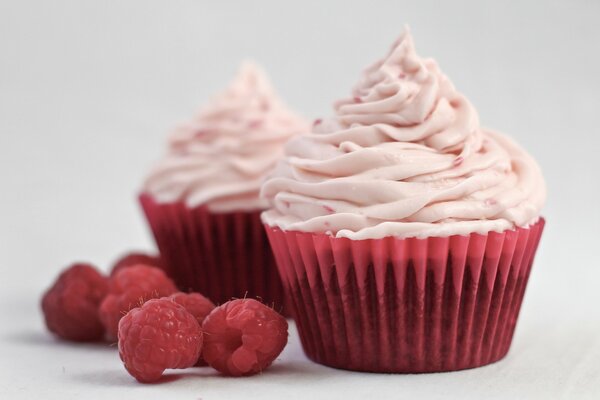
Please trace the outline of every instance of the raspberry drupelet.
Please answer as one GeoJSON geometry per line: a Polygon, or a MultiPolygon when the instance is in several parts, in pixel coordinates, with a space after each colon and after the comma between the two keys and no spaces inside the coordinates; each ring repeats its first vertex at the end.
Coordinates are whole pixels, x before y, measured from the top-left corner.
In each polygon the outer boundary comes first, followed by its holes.
{"type": "Polygon", "coordinates": [[[253,299],[237,299],[228,302],[214,309],[204,321],[203,325],[205,345],[202,355],[205,361],[212,367],[226,375],[235,376],[251,375],[261,372],[269,366],[281,352],[287,343],[288,335],[288,324],[284,317],[269,307],[253,299]]]}
{"type": "Polygon", "coordinates": [[[187,312],[184,307],[167,298],[149,300],[139,308],[134,308],[119,321],[118,340],[119,354],[127,371],[140,382],[145,383],[155,382],[160,379],[165,369],[182,369],[192,367],[197,361],[201,352],[203,340],[202,331],[194,316],[187,312]]]}
{"type": "MultiPolygon", "coordinates": [[[[184,293],[180,292],[174,294],[169,297],[175,302],[182,306],[191,314],[196,318],[196,319],[201,327],[204,320],[216,306],[208,299],[199,293],[184,293]]],[[[201,355],[196,364],[196,366],[206,366],[208,365],[201,355]]]]}
{"type": "Polygon", "coordinates": [[[151,299],[165,297],[177,292],[175,285],[165,274],[161,269],[140,265],[124,268],[111,277],[109,287],[109,293],[101,303],[99,312],[101,321],[105,328],[107,336],[109,340],[116,340],[119,320],[131,309],[142,304],[151,299]]]}
{"type": "Polygon", "coordinates": [[[137,265],[144,265],[154,267],[162,268],[163,264],[159,256],[157,255],[153,255],[140,252],[131,252],[124,255],[115,262],[111,270],[110,275],[113,276],[119,271],[126,268],[137,265]]]}
{"type": "Polygon", "coordinates": [[[204,320],[216,306],[209,299],[198,293],[188,293],[178,292],[168,297],[181,306],[182,306],[191,314],[196,318],[196,319],[201,327],[204,320]]]}
{"type": "Polygon", "coordinates": [[[59,337],[70,341],[90,341],[101,340],[104,334],[104,330],[98,315],[98,309],[101,302],[108,291],[108,280],[103,276],[91,265],[78,262],[62,272],[54,284],[44,294],[41,305],[48,329],[59,337]]]}

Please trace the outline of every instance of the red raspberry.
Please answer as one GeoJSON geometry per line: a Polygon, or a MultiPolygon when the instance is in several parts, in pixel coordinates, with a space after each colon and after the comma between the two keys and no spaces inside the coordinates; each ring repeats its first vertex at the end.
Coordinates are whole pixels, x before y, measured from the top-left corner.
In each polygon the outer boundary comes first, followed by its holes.
{"type": "MultiPolygon", "coordinates": [[[[188,294],[180,292],[174,294],[169,297],[175,302],[182,306],[191,314],[195,317],[201,327],[204,320],[215,307],[215,306],[210,300],[198,293],[190,293],[188,294]]],[[[201,356],[195,366],[204,366],[208,365],[201,356]]]]}
{"type": "Polygon", "coordinates": [[[191,314],[195,317],[201,327],[204,320],[216,306],[209,299],[198,293],[187,293],[179,292],[169,296],[173,301],[182,306],[191,314]]]}
{"type": "Polygon", "coordinates": [[[108,280],[103,276],[90,264],[77,263],[62,272],[52,287],[47,290],[42,299],[42,308],[48,329],[61,338],[74,341],[90,341],[102,339],[104,333],[104,329],[98,317],[98,307],[108,290],[108,280]]]}
{"type": "Polygon", "coordinates": [[[170,299],[165,298],[151,300],[138,308],[134,308],[119,321],[118,338],[119,354],[128,372],[139,381],[146,383],[156,381],[161,377],[165,369],[181,369],[193,366],[196,362],[201,352],[203,340],[202,330],[194,317],[181,306],[170,299]]]}
{"type": "Polygon", "coordinates": [[[253,299],[236,299],[228,302],[214,309],[204,322],[205,343],[202,355],[208,364],[224,374],[234,376],[251,375],[260,372],[268,367],[281,352],[287,343],[288,333],[288,324],[284,317],[265,305],[253,299]]]}
{"type": "Polygon", "coordinates": [[[113,276],[122,269],[136,265],[140,264],[148,266],[157,267],[162,268],[163,264],[159,256],[138,252],[132,252],[123,256],[116,261],[112,267],[110,275],[113,276]]]}
{"type": "Polygon", "coordinates": [[[177,291],[177,289],[174,284],[165,274],[161,269],[140,265],[126,268],[116,273],[110,280],[109,293],[101,303],[99,311],[101,321],[105,328],[107,335],[110,340],[117,340],[118,324],[121,317],[134,307],[140,306],[148,300],[167,296],[177,291]]]}

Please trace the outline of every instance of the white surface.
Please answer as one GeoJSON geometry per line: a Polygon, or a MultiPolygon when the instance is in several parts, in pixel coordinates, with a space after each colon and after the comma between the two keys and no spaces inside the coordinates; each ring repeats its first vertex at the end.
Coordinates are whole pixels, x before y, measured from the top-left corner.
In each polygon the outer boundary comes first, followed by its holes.
{"type": "Polygon", "coordinates": [[[349,5],[349,1],[257,2],[140,1],[108,2],[74,1],[0,1],[0,334],[0,399],[43,399],[169,398],[185,399],[344,398],[493,398],[588,399],[600,397],[600,304],[598,247],[600,146],[597,118],[600,107],[599,3],[589,0],[541,2],[474,2],[396,1],[349,5]],[[136,384],[124,372],[113,349],[57,343],[45,333],[37,307],[40,294],[62,267],[76,259],[90,260],[105,268],[120,252],[133,248],[151,249],[153,245],[134,197],[146,169],[160,154],[168,128],[188,116],[231,77],[241,59],[251,56],[260,61],[287,102],[312,117],[329,113],[331,100],[348,93],[361,68],[383,54],[406,22],[410,22],[420,54],[436,56],[442,68],[478,108],[483,124],[511,134],[540,161],[549,186],[549,201],[544,213],[548,221],[509,358],[492,366],[464,372],[417,376],[360,374],[333,370],[306,361],[295,336],[277,364],[261,376],[244,379],[226,379],[191,370],[181,379],[150,387],[136,384]]]}

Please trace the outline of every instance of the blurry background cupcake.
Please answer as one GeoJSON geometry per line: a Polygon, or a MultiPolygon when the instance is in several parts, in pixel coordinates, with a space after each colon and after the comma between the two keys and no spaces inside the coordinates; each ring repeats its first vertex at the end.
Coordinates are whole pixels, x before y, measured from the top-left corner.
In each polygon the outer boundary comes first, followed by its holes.
{"type": "Polygon", "coordinates": [[[350,98],[337,103],[334,120],[316,125],[313,133],[296,137],[286,146],[286,156],[271,179],[263,186],[263,194],[271,200],[273,208],[262,214],[284,283],[292,298],[295,317],[306,354],[315,361],[339,368],[380,372],[426,372],[455,370],[479,366],[501,359],[509,349],[529,273],[544,223],[539,214],[546,197],[545,183],[537,163],[513,141],[500,134],[480,127],[477,112],[466,98],[454,88],[432,59],[421,59],[416,53],[408,29],[384,58],[366,69],[350,98]]]}
{"type": "Polygon", "coordinates": [[[257,297],[281,310],[283,303],[282,289],[259,215],[267,205],[267,200],[259,198],[260,185],[282,155],[283,144],[294,135],[307,130],[306,122],[287,108],[276,95],[262,70],[255,64],[246,61],[241,67],[233,82],[221,93],[214,97],[192,120],[176,129],[170,136],[167,153],[148,175],[140,199],[158,246],[167,271],[181,289],[199,291],[216,303],[221,303],[233,297],[257,297]]]}

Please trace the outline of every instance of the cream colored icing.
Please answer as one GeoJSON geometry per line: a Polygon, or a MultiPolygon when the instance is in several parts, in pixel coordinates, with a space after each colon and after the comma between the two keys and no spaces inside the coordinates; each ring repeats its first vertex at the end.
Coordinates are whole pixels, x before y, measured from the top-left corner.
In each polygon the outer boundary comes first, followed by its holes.
{"type": "Polygon", "coordinates": [[[477,113],[469,101],[453,87],[432,59],[422,59],[416,54],[410,32],[406,30],[386,57],[366,69],[350,98],[337,102],[335,117],[326,123],[317,123],[313,132],[293,138],[286,147],[285,156],[271,177],[263,186],[262,195],[270,200],[273,208],[262,214],[266,224],[288,230],[330,233],[335,236],[353,239],[381,238],[386,236],[407,237],[426,237],[499,231],[527,225],[537,220],[546,196],[545,184],[539,167],[533,158],[506,136],[480,127],[477,113]]]}
{"type": "Polygon", "coordinates": [[[282,155],[284,143],[292,136],[309,130],[308,123],[290,111],[276,95],[262,70],[253,63],[246,62],[242,66],[234,80],[190,121],[177,128],[170,137],[167,155],[152,169],[144,185],[144,190],[160,202],[184,201],[189,207],[204,205],[214,212],[246,211],[267,208],[268,202],[259,196],[260,187],[268,173],[272,170],[282,155]]]}

